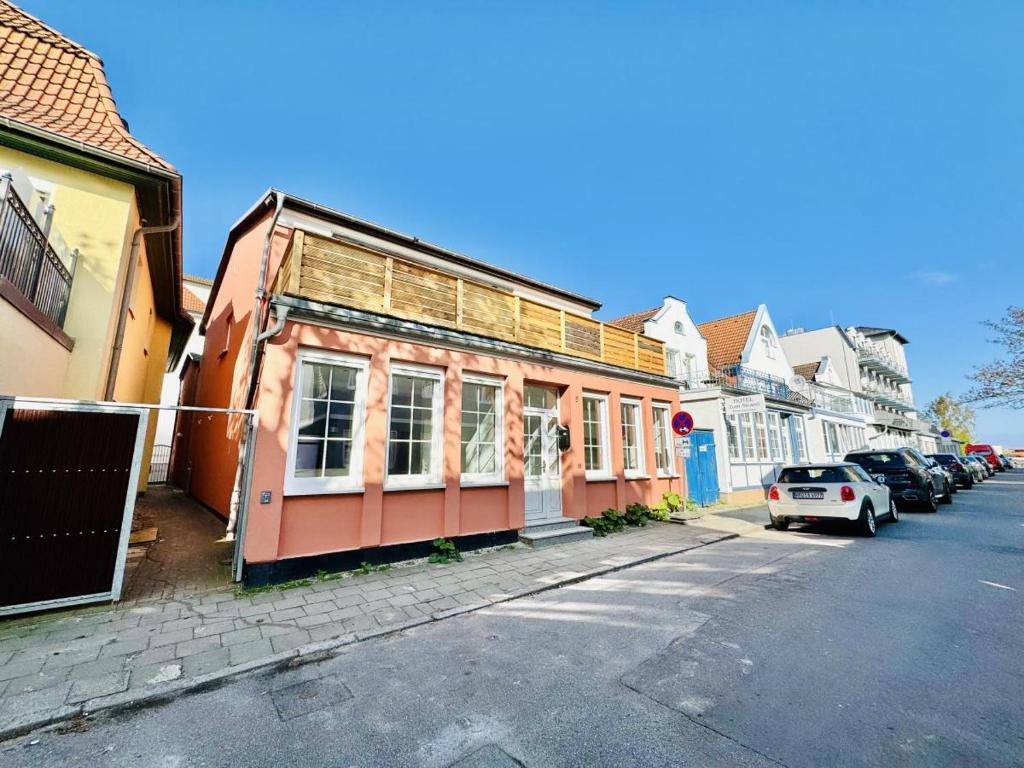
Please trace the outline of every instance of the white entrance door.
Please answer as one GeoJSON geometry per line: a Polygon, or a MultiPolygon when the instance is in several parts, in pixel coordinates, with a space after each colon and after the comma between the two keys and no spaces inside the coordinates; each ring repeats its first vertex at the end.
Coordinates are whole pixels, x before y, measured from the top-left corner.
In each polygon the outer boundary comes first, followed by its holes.
{"type": "Polygon", "coordinates": [[[557,393],[546,388],[527,386],[523,413],[524,437],[525,518],[527,525],[562,516],[562,504],[560,458],[557,441],[559,420],[558,416],[557,393]]]}

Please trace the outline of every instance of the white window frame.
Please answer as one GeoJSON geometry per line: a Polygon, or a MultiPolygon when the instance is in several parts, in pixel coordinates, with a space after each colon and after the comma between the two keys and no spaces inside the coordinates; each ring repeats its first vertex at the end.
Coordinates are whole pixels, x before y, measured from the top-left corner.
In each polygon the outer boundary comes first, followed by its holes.
{"type": "Polygon", "coordinates": [[[740,440],[742,461],[747,462],[756,462],[758,453],[757,450],[757,440],[756,431],[754,423],[753,413],[743,413],[738,415],[738,422],[740,426],[740,440]]]}
{"type": "Polygon", "coordinates": [[[742,444],[739,429],[739,417],[735,414],[731,414],[724,417],[726,431],[728,456],[731,461],[740,461],[743,457],[742,444]]]}
{"type": "Polygon", "coordinates": [[[643,423],[644,417],[642,400],[628,397],[620,397],[620,430],[622,434],[623,466],[624,477],[628,479],[647,478],[646,467],[646,456],[643,423]],[[626,448],[625,429],[625,421],[622,417],[624,408],[635,408],[635,418],[634,423],[636,446],[637,467],[631,469],[625,469],[626,448]]]}
{"type": "Polygon", "coordinates": [[[682,377],[681,354],[677,349],[666,348],[666,360],[669,376],[674,379],[681,381],[682,377]]]}
{"type": "Polygon", "coordinates": [[[785,460],[782,447],[781,438],[780,420],[777,412],[770,411],[766,414],[769,460],[774,462],[785,460]]]}
{"type": "Polygon", "coordinates": [[[387,429],[385,437],[385,475],[384,490],[399,490],[421,488],[437,488],[444,487],[443,479],[444,415],[445,369],[406,363],[396,363],[391,365],[388,378],[387,415],[387,429]],[[430,469],[428,473],[412,475],[393,475],[389,473],[390,460],[392,405],[395,375],[434,379],[437,385],[434,391],[432,401],[432,425],[430,469]]]}
{"type": "Polygon", "coordinates": [[[495,448],[496,452],[495,463],[495,471],[490,473],[472,473],[462,472],[461,460],[462,456],[462,418],[463,414],[461,402],[460,407],[459,453],[461,478],[460,483],[464,485],[480,485],[501,484],[505,483],[504,414],[504,388],[505,382],[504,378],[476,374],[464,373],[462,379],[462,385],[471,384],[492,387],[496,389],[495,400],[495,448]]]}
{"type": "Polygon", "coordinates": [[[767,413],[764,411],[755,411],[752,415],[752,421],[754,429],[754,436],[756,443],[756,454],[758,463],[764,463],[770,460],[768,435],[767,426],[767,413]]]}
{"type": "Polygon", "coordinates": [[[776,344],[774,334],[767,324],[763,324],[760,330],[760,334],[766,356],[770,359],[775,359],[775,350],[776,344]]]}
{"type": "Polygon", "coordinates": [[[368,358],[322,350],[300,349],[297,354],[293,384],[291,417],[283,494],[287,496],[347,493],[360,493],[364,491],[363,472],[363,460],[365,444],[365,426],[369,363],[368,358]],[[348,476],[307,478],[295,478],[295,464],[299,439],[298,428],[301,410],[303,363],[310,363],[357,368],[355,400],[353,407],[353,432],[351,444],[350,472],[348,476]]]}
{"type": "Polygon", "coordinates": [[[808,462],[810,459],[807,447],[807,438],[805,430],[805,423],[803,417],[795,416],[791,418],[797,419],[794,432],[795,432],[797,444],[797,449],[800,455],[798,460],[802,462],[808,462]]]}
{"type": "Polygon", "coordinates": [[[614,479],[610,464],[609,395],[589,392],[584,392],[583,399],[589,399],[597,401],[599,405],[598,411],[600,419],[599,430],[602,462],[602,466],[597,469],[586,469],[586,455],[585,430],[584,434],[584,456],[585,478],[589,480],[603,480],[614,479]]]}
{"type": "Polygon", "coordinates": [[[655,466],[658,477],[668,478],[676,477],[671,425],[671,407],[669,403],[655,402],[652,406],[652,434],[655,438],[655,466]],[[657,468],[658,458],[657,433],[659,428],[664,436],[664,456],[667,461],[667,469],[657,468]]]}

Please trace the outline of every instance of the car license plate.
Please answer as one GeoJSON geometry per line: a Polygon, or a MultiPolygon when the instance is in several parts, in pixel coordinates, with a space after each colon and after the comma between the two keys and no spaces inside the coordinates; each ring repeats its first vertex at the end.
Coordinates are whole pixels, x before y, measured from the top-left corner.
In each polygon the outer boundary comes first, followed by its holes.
{"type": "Polygon", "coordinates": [[[820,500],[824,498],[824,491],[792,491],[792,497],[795,499],[809,499],[820,500]]]}

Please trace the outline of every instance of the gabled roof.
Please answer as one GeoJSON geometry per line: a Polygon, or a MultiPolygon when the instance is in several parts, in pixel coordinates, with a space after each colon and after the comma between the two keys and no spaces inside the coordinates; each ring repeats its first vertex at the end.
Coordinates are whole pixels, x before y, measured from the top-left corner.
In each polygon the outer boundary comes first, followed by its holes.
{"type": "Polygon", "coordinates": [[[793,366],[794,373],[802,377],[808,381],[813,381],[820,365],[820,361],[793,366]]]}
{"type": "Polygon", "coordinates": [[[862,326],[855,326],[856,330],[868,337],[883,335],[890,335],[896,338],[896,340],[903,344],[911,343],[901,334],[893,329],[862,326]]]}
{"type": "Polygon", "coordinates": [[[697,325],[697,328],[707,341],[708,368],[718,368],[740,362],[743,351],[748,341],[753,323],[757,315],[757,309],[697,325]]]}
{"type": "Polygon", "coordinates": [[[131,135],[117,108],[100,59],[96,55],[5,0],[0,0],[0,114],[13,124],[20,123],[136,161],[174,172],[173,167],[131,135]]]}
{"type": "Polygon", "coordinates": [[[206,302],[198,296],[187,286],[183,286],[183,291],[182,300],[183,308],[186,312],[202,314],[205,310],[206,302]]]}
{"type": "Polygon", "coordinates": [[[662,304],[658,306],[644,311],[625,315],[621,317],[609,321],[610,324],[635,333],[643,333],[645,321],[652,319],[662,308],[662,304]]]}

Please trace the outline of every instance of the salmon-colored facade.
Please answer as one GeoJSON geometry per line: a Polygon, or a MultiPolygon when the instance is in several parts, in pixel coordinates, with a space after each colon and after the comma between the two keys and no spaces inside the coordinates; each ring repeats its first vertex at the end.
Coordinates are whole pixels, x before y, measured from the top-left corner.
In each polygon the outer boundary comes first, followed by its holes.
{"type": "MultiPolygon", "coordinates": [[[[666,491],[684,492],[682,464],[672,452],[667,418],[679,407],[676,386],[664,376],[460,333],[309,299],[311,282],[289,295],[278,291],[297,223],[314,230],[286,205],[270,239],[271,212],[258,207],[232,233],[204,320],[206,342],[194,403],[205,406],[246,407],[246,378],[251,367],[253,295],[262,256],[267,256],[264,340],[257,348],[256,379],[249,404],[259,412],[243,541],[247,571],[264,573],[257,580],[295,575],[330,562],[338,552],[383,559],[407,545],[443,537],[473,545],[507,540],[532,522],[564,517],[578,519],[637,502],[654,505],[666,491]]],[[[189,440],[191,494],[227,517],[236,480],[240,417],[216,416],[199,418],[189,440]]],[[[340,283],[345,277],[308,257],[304,269],[313,264],[340,283]]],[[[423,277],[423,293],[429,293],[432,280],[423,277]]],[[[553,305],[573,300],[552,295],[553,305]]]]}

